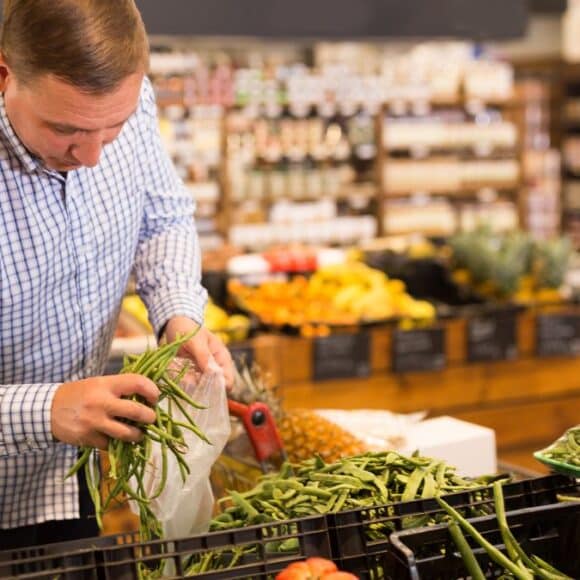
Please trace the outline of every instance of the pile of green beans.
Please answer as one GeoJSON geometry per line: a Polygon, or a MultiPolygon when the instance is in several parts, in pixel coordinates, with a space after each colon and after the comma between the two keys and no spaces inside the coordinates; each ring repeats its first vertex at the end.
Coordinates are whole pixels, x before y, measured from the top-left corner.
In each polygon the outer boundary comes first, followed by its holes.
{"type": "MultiPolygon", "coordinates": [[[[296,465],[285,464],[279,474],[265,475],[254,489],[244,493],[232,492],[230,496],[219,501],[232,504],[211,522],[212,531],[336,512],[358,508],[370,508],[390,503],[433,497],[439,493],[448,493],[478,489],[490,481],[468,479],[458,476],[454,468],[443,461],[435,460],[415,454],[409,457],[392,452],[373,452],[344,459],[332,464],[327,464],[319,457],[313,458],[296,465]]],[[[422,525],[423,521],[412,521],[411,525],[422,525]]]]}
{"type": "MultiPolygon", "coordinates": [[[[481,501],[489,498],[482,491],[482,486],[488,486],[494,478],[468,479],[458,476],[453,467],[442,461],[420,456],[416,453],[409,457],[392,451],[388,452],[371,452],[327,464],[319,456],[294,465],[285,463],[279,473],[264,476],[254,489],[241,493],[234,492],[219,501],[230,505],[211,521],[210,531],[216,531],[270,523],[281,523],[277,533],[290,535],[296,532],[288,520],[361,508],[368,509],[370,522],[364,529],[369,540],[386,540],[395,528],[395,522],[383,517],[384,511],[374,513],[373,508],[386,504],[422,498],[432,498],[441,493],[469,491],[476,495],[482,492],[481,501]],[[375,514],[378,522],[371,522],[375,514]]],[[[194,575],[211,570],[230,568],[242,559],[260,551],[256,545],[249,544],[232,551],[212,551],[191,558],[186,567],[187,575],[194,575]]],[[[299,554],[299,541],[297,536],[267,542],[264,549],[268,553],[299,554]]],[[[419,514],[403,518],[403,527],[416,527],[442,521],[444,515],[419,514]]],[[[470,515],[487,515],[486,505],[479,505],[470,515]]]]}
{"type": "MultiPolygon", "coordinates": [[[[144,375],[156,384],[160,392],[159,403],[166,401],[166,407],[155,405],[156,421],[151,424],[136,424],[145,434],[139,443],[131,443],[111,438],[108,447],[110,468],[108,474],[111,483],[105,494],[105,498],[101,498],[101,481],[99,465],[99,456],[91,446],[82,447],[80,458],[67,474],[68,478],[84,468],[88,486],[95,509],[98,525],[102,530],[102,515],[121,493],[137,503],[140,517],[140,536],[143,541],[163,537],[162,526],[150,507],[151,501],[162,493],[166,485],[169,452],[176,458],[183,481],[191,470],[183,456],[187,448],[184,436],[184,429],[191,432],[207,443],[211,443],[188,414],[188,408],[197,409],[206,408],[193,401],[179,385],[188,370],[188,365],[184,365],[178,373],[169,368],[182,345],[194,336],[195,331],[165,345],[137,356],[126,356],[121,373],[132,373],[144,375]],[[159,444],[161,453],[161,476],[157,488],[149,495],[144,487],[144,478],[151,458],[153,443],[159,444]],[[186,421],[178,421],[173,418],[173,409],[180,410],[186,421]]],[[[134,395],[128,399],[147,404],[141,396],[134,395]]]]}
{"type": "Polygon", "coordinates": [[[485,550],[491,560],[503,569],[502,579],[532,580],[536,578],[543,580],[573,580],[568,576],[564,574],[537,556],[528,556],[516,539],[509,527],[507,521],[502,487],[500,482],[495,482],[493,486],[495,510],[502,539],[507,555],[492,544],[468,521],[456,510],[438,496],[437,500],[440,506],[446,511],[450,518],[449,527],[450,534],[463,558],[467,570],[472,580],[485,580],[486,576],[480,566],[462,531],[466,532],[479,545],[485,550]]]}
{"type": "Polygon", "coordinates": [[[580,424],[568,430],[561,439],[559,439],[549,447],[541,452],[544,457],[580,468],[580,424]]]}

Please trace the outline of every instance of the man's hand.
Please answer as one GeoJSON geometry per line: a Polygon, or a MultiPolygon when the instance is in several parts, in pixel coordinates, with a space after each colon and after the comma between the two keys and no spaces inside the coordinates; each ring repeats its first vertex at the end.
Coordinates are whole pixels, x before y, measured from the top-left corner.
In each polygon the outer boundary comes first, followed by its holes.
{"type": "Polygon", "coordinates": [[[153,406],[158,402],[159,390],[155,384],[143,376],[135,374],[96,377],[63,384],[58,388],[53,399],[51,413],[51,426],[53,437],[63,442],[78,446],[86,445],[102,449],[107,449],[109,437],[131,442],[141,441],[143,434],[140,429],[119,420],[124,419],[140,423],[154,423],[156,415],[154,410],[146,405],[122,398],[135,394],[140,395],[153,406]]]}
{"type": "MultiPolygon", "coordinates": [[[[222,370],[224,375],[227,387],[229,388],[233,385],[234,369],[232,359],[228,350],[220,339],[204,327],[201,327],[195,336],[182,347],[180,354],[195,361],[202,371],[206,370],[212,358],[222,370]]],[[[164,336],[168,342],[172,342],[178,338],[178,336],[183,336],[195,330],[199,325],[190,319],[185,317],[174,317],[166,325],[164,336]]]]}

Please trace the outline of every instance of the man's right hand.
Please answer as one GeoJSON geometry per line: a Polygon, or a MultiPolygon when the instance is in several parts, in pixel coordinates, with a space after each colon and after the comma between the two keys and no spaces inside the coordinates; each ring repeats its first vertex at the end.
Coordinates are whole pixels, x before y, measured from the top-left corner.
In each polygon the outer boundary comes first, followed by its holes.
{"type": "Polygon", "coordinates": [[[51,427],[53,436],[60,441],[78,446],[85,445],[107,450],[109,437],[129,442],[141,441],[143,434],[141,430],[120,420],[125,419],[140,423],[154,423],[156,415],[155,411],[147,405],[122,398],[136,394],[141,396],[152,406],[156,405],[159,395],[159,390],[153,382],[141,375],[135,374],[124,374],[110,376],[96,377],[63,384],[57,389],[53,399],[51,413],[51,427]]]}

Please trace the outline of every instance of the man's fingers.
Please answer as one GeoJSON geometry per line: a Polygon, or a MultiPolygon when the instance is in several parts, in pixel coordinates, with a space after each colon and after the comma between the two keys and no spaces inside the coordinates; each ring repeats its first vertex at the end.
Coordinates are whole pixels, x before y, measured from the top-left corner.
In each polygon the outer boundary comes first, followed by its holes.
{"type": "Polygon", "coordinates": [[[193,339],[187,343],[184,347],[188,354],[195,362],[202,372],[206,371],[211,355],[208,344],[206,340],[202,341],[193,339]]]}
{"type": "Polygon", "coordinates": [[[208,337],[209,347],[212,355],[215,361],[222,370],[223,372],[227,388],[231,387],[233,384],[234,364],[230,353],[224,344],[217,336],[209,332],[208,337]]]}
{"type": "Polygon", "coordinates": [[[98,433],[94,433],[90,439],[90,441],[88,441],[84,444],[106,451],[108,450],[109,438],[102,434],[98,433]]]}
{"type": "Polygon", "coordinates": [[[138,442],[142,440],[143,436],[143,431],[135,426],[112,419],[104,421],[101,431],[109,437],[127,442],[138,442]]]}
{"type": "Polygon", "coordinates": [[[136,394],[143,396],[151,405],[155,405],[157,403],[159,396],[159,389],[152,381],[141,375],[137,374],[123,374],[115,377],[113,392],[118,397],[136,394]]]}
{"type": "Polygon", "coordinates": [[[220,348],[213,355],[216,362],[223,372],[227,388],[231,387],[233,384],[233,363],[231,355],[227,349],[224,346],[220,345],[220,348]]]}
{"type": "Polygon", "coordinates": [[[108,413],[111,417],[116,417],[126,419],[138,423],[153,423],[156,418],[156,414],[154,410],[146,405],[125,399],[114,399],[109,406],[108,413]]]}

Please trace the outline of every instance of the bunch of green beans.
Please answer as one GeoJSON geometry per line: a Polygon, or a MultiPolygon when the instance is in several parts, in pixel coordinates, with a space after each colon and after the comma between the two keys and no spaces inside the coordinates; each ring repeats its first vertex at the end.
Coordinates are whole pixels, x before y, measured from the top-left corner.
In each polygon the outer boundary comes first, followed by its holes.
{"type": "MultiPolygon", "coordinates": [[[[263,476],[255,488],[244,493],[231,492],[229,496],[218,501],[230,505],[211,521],[210,531],[216,531],[275,522],[280,523],[279,534],[291,535],[293,530],[288,520],[358,508],[366,508],[371,522],[364,527],[368,540],[386,540],[396,528],[394,513],[387,508],[378,510],[377,506],[421,498],[432,498],[441,493],[471,491],[476,507],[468,515],[487,515],[492,509],[484,503],[489,497],[489,484],[493,478],[470,479],[462,478],[455,473],[455,468],[442,461],[420,456],[416,453],[409,457],[392,452],[372,452],[340,460],[328,465],[319,456],[294,465],[286,463],[279,473],[263,476]]],[[[186,566],[187,575],[195,575],[207,571],[227,568],[258,551],[254,544],[236,548],[238,552],[214,551],[192,557],[186,566]]],[[[299,554],[299,540],[295,536],[280,540],[267,542],[264,549],[268,553],[299,554]]],[[[405,527],[415,527],[443,521],[444,513],[406,516],[401,523],[405,527]]]]}
{"type": "MultiPolygon", "coordinates": [[[[140,519],[140,534],[143,541],[163,537],[162,526],[150,507],[151,501],[162,493],[166,486],[169,452],[175,457],[183,480],[188,476],[190,468],[183,456],[187,448],[184,436],[184,429],[191,432],[207,443],[211,443],[188,414],[188,408],[197,409],[206,408],[196,403],[179,385],[189,368],[186,364],[178,373],[169,368],[182,345],[195,336],[194,332],[165,345],[137,356],[126,356],[121,373],[141,374],[154,382],[160,391],[159,403],[166,402],[165,408],[159,404],[155,407],[156,418],[153,424],[136,424],[145,434],[139,443],[131,443],[111,438],[107,447],[110,466],[108,476],[112,483],[106,492],[106,498],[101,499],[99,456],[91,446],[82,447],[80,458],[67,474],[68,478],[84,468],[87,483],[95,509],[98,525],[102,530],[102,516],[119,494],[124,494],[138,505],[140,519]],[[144,486],[145,473],[149,466],[154,442],[160,446],[161,464],[161,474],[157,488],[149,495],[144,486]],[[173,409],[180,410],[185,421],[178,421],[173,418],[173,409]]],[[[128,399],[147,404],[141,396],[134,395],[128,399]]]]}
{"type": "Polygon", "coordinates": [[[486,577],[464,535],[462,530],[472,537],[486,552],[491,560],[503,569],[502,579],[532,580],[536,578],[543,580],[573,580],[568,576],[564,574],[537,556],[528,556],[516,539],[509,527],[507,521],[502,487],[500,482],[494,482],[493,487],[495,509],[500,532],[507,555],[492,544],[467,520],[456,510],[438,496],[437,500],[440,506],[446,511],[450,518],[449,527],[450,534],[463,558],[467,570],[472,580],[485,580],[486,577]]]}
{"type": "Polygon", "coordinates": [[[560,439],[559,439],[549,447],[541,452],[544,457],[571,465],[576,467],[580,467],[580,424],[568,430],[560,439]]]}

